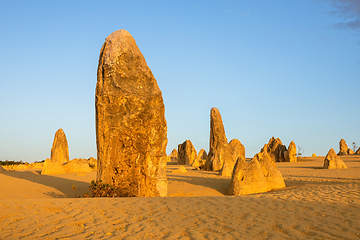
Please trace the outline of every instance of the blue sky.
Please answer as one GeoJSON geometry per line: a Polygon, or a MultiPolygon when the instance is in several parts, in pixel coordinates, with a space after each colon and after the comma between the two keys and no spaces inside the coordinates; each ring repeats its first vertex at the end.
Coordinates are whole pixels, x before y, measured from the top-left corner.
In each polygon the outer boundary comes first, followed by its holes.
{"type": "Polygon", "coordinates": [[[186,139],[190,139],[198,152],[202,147],[208,152],[209,142],[210,109],[215,106],[220,110],[228,140],[237,138],[245,145],[247,157],[253,157],[272,136],[279,137],[287,147],[292,140],[304,149],[304,155],[325,155],[331,147],[338,151],[338,144],[341,138],[345,139],[350,147],[353,140],[360,145],[360,114],[358,110],[360,82],[360,3],[356,0],[306,0],[298,1],[272,0],[241,1],[0,1],[0,94],[0,160],[21,160],[31,162],[48,158],[55,132],[59,128],[63,128],[69,143],[70,158],[80,158],[96,157],[95,116],[94,102],[97,67],[100,49],[106,37],[117,29],[126,29],[132,34],[154,75],[163,94],[168,126],[168,154],[186,139]]]}

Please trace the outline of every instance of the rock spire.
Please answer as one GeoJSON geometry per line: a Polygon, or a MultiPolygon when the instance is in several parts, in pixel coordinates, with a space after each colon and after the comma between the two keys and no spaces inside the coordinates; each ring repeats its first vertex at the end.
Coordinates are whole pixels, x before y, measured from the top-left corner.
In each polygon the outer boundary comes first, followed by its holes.
{"type": "Polygon", "coordinates": [[[225,131],[220,113],[217,108],[213,107],[210,114],[210,144],[208,158],[206,165],[207,170],[215,171],[219,171],[223,167],[224,161],[233,161],[231,150],[228,144],[227,137],[226,139],[225,131]]]}
{"type": "Polygon", "coordinates": [[[65,173],[66,171],[63,165],[64,164],[69,162],[69,151],[67,139],[63,129],[59,128],[55,134],[53,144],[51,150],[51,155],[50,159],[46,159],[44,163],[44,165],[41,174],[44,175],[58,174],[65,173]]]}
{"type": "Polygon", "coordinates": [[[165,109],[161,92],[153,75],[135,41],[129,32],[125,30],[118,30],[109,35],[106,39],[101,49],[97,74],[97,80],[95,101],[96,115],[97,159],[97,180],[101,180],[105,183],[113,185],[122,189],[122,196],[142,196],[146,197],[167,195],[166,163],[167,159],[166,151],[167,139],[167,126],[165,118],[165,109]]]}

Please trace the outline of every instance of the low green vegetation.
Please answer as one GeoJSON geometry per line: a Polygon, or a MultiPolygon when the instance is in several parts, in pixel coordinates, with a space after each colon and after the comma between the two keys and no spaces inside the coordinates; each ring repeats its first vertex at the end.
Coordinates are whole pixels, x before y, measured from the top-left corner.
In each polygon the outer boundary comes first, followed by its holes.
{"type": "Polygon", "coordinates": [[[90,187],[91,195],[87,193],[83,196],[86,197],[123,197],[122,190],[118,187],[116,187],[112,185],[103,183],[102,180],[97,180],[99,181],[92,180],[91,183],[90,187]]]}

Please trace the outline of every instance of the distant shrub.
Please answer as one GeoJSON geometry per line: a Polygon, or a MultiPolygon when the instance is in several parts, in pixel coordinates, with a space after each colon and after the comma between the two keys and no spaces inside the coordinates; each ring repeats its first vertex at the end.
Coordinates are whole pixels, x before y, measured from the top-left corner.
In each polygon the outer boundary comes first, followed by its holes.
{"type": "Polygon", "coordinates": [[[4,166],[13,165],[17,165],[26,164],[22,161],[16,161],[6,160],[4,161],[0,161],[0,165],[4,166]]]}
{"type": "Polygon", "coordinates": [[[36,161],[33,163],[44,163],[45,161],[46,160],[42,160],[40,161],[36,161]]]}
{"type": "Polygon", "coordinates": [[[87,193],[83,196],[86,197],[126,197],[123,192],[123,190],[118,187],[108,184],[103,183],[102,180],[97,180],[99,181],[92,180],[91,182],[90,189],[92,196],[91,196],[87,193]]]}

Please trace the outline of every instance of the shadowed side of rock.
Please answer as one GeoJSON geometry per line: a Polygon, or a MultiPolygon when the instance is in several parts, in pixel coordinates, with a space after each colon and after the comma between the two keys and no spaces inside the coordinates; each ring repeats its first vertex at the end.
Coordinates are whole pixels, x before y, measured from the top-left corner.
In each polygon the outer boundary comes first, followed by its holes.
{"type": "Polygon", "coordinates": [[[269,155],[273,161],[278,162],[285,162],[285,152],[287,151],[286,146],[282,144],[281,140],[278,138],[275,139],[273,136],[269,141],[267,145],[266,143],[264,146],[261,150],[261,152],[266,151],[269,155]]]}
{"type": "Polygon", "coordinates": [[[97,180],[101,180],[105,183],[119,187],[122,191],[122,196],[167,196],[166,164],[167,126],[165,118],[165,109],[161,92],[153,75],[130,33],[125,30],[120,30],[113,33],[106,38],[100,53],[97,77],[96,94],[95,98],[96,114],[97,158],[97,180]]]}
{"type": "Polygon", "coordinates": [[[181,165],[192,165],[197,156],[197,153],[191,141],[189,140],[185,140],[183,143],[178,145],[178,164],[181,165]]]}

